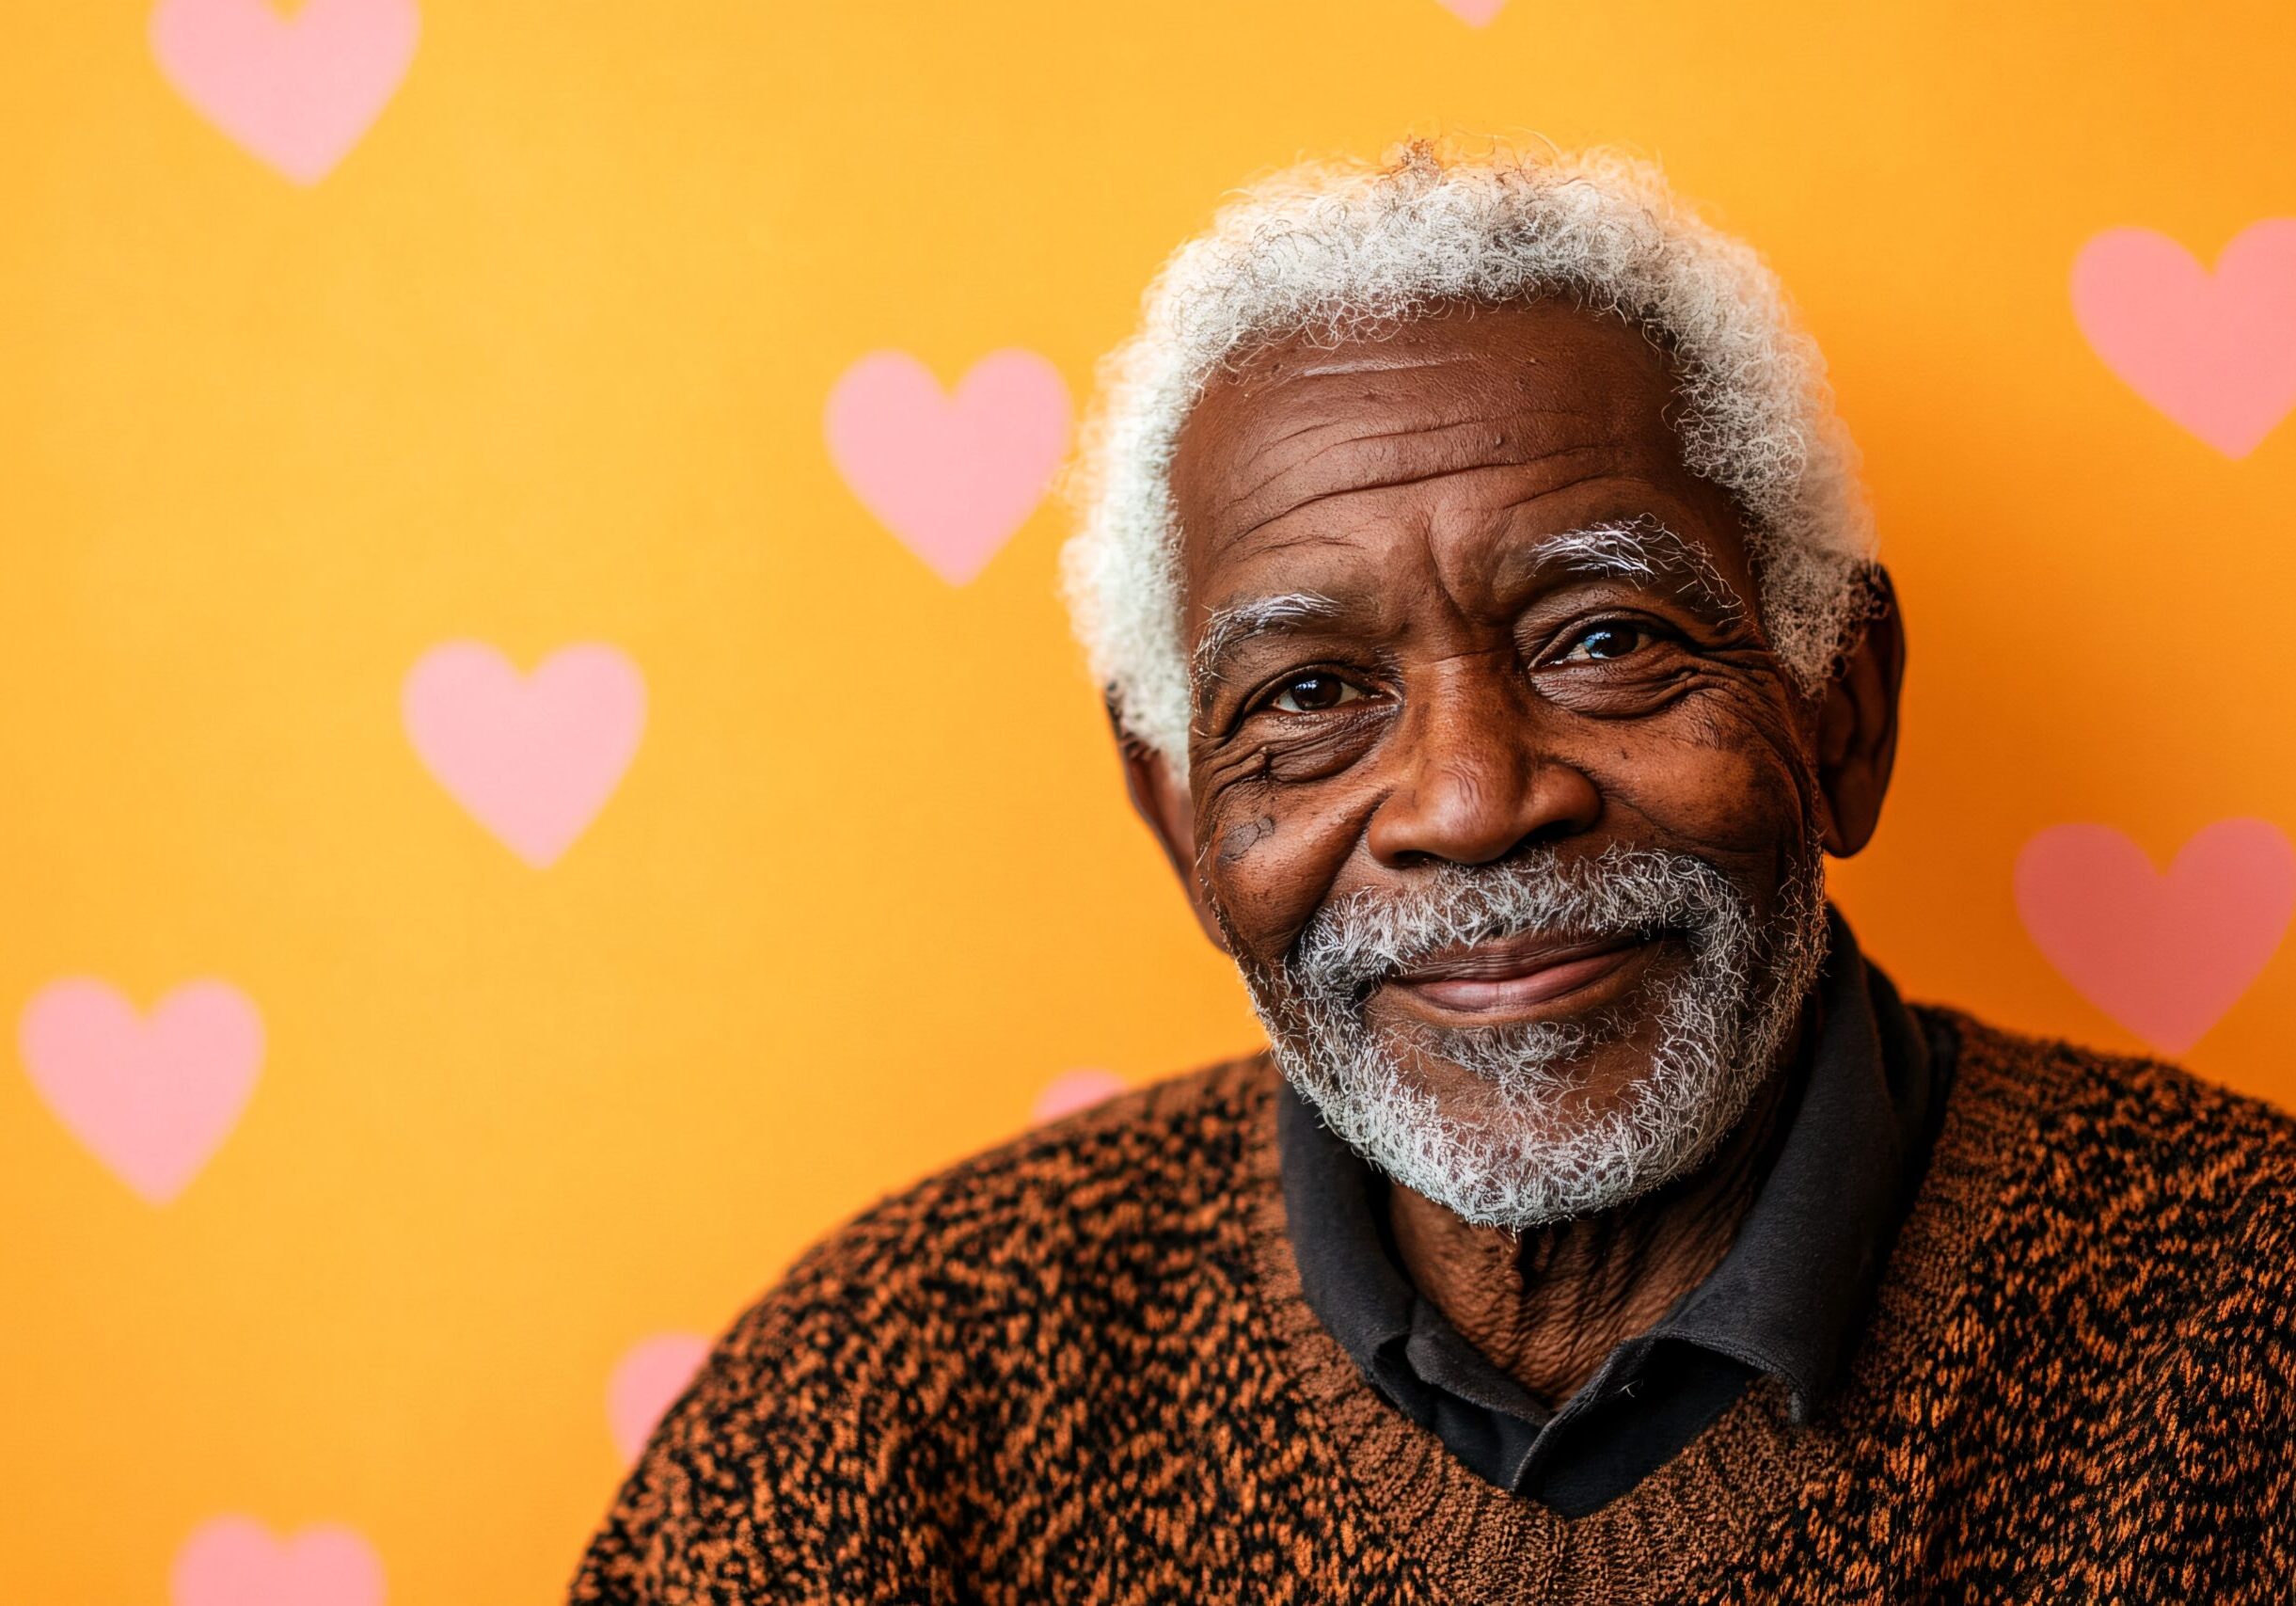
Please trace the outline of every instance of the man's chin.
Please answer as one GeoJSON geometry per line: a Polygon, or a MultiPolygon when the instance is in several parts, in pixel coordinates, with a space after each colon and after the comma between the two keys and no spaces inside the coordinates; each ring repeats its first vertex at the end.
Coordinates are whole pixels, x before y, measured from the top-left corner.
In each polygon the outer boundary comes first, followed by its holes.
{"type": "Polygon", "coordinates": [[[1425,1099],[1430,1114],[1449,1129],[1511,1149],[1565,1143],[1610,1117],[1633,1100],[1635,1087],[1650,1073],[1649,1046],[1631,1031],[1578,1051],[1529,1058],[1497,1052],[1481,1057],[1456,1049],[1445,1054],[1434,1044],[1423,1045],[1402,1061],[1404,1078],[1425,1099]]]}

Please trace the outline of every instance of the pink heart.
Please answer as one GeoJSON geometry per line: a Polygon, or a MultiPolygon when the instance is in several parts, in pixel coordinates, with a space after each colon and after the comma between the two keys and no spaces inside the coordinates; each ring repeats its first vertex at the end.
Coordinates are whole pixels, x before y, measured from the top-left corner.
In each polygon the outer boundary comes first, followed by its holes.
{"type": "Polygon", "coordinates": [[[2053,826],[2035,835],[2019,854],[2014,875],[2015,898],[2027,931],[2059,972],[2084,996],[2125,1027],[2162,1051],[2174,1055],[2190,1047],[2237,1002],[2278,947],[2296,907],[2296,851],[2277,826],[2261,819],[2229,818],[2194,833],[2162,876],[2130,837],[2108,825],[2081,823],[2053,826]]]}
{"type": "Polygon", "coordinates": [[[34,1087],[70,1132],[136,1195],[154,1205],[167,1204],[188,1186],[235,1126],[255,1087],[263,1052],[264,1035],[259,1012],[241,992],[221,980],[202,980],[181,985],[163,998],[147,1023],[119,991],[98,978],[71,978],[52,983],[34,995],[20,1022],[20,1044],[34,1087]]]}
{"type": "Polygon", "coordinates": [[[828,444],[834,466],[865,507],[945,581],[959,586],[976,576],[1034,512],[1068,446],[1072,407],[1066,383],[1051,362],[1034,352],[1015,349],[992,353],[974,364],[950,398],[919,360],[897,350],[874,353],[854,363],[834,385],[825,409],[828,444]]]}
{"type": "Polygon", "coordinates": [[[1054,1078],[1039,1091],[1031,1112],[1035,1122],[1050,1121],[1096,1105],[1125,1089],[1127,1084],[1112,1072],[1095,1067],[1069,1071],[1054,1078]]]}
{"type": "Polygon", "coordinates": [[[416,48],[420,21],[413,0],[307,0],[290,16],[266,0],[161,0],[150,18],[150,39],[164,75],[189,103],[227,135],[291,179],[309,185],[324,178],[354,147],[388,103],[405,74],[416,48]]]}
{"type": "Polygon", "coordinates": [[[524,680],[502,653],[483,643],[451,642],[431,648],[412,667],[402,691],[403,718],[418,755],[447,790],[521,859],[538,869],[553,864],[588,827],[616,788],[636,753],[645,720],[643,677],[626,656],[610,644],[583,644],[560,648],[524,680]]]}
{"type": "Polygon", "coordinates": [[[668,1408],[686,1389],[712,1347],[708,1339],[689,1333],[666,1333],[647,1338],[633,1345],[615,1365],[607,1387],[607,1416],[612,1439],[625,1461],[635,1460],[668,1408]]]}
{"type": "Polygon", "coordinates": [[[1473,26],[1484,26],[1494,21],[1504,8],[1505,0],[1437,0],[1444,8],[1473,26]]]}
{"type": "Polygon", "coordinates": [[[276,1541],[261,1524],[244,1517],[222,1517],[202,1524],[178,1552],[171,1570],[172,1606],[383,1606],[386,1582],[380,1561],[368,1542],[355,1531],[337,1525],[314,1525],[283,1541],[276,1541]]]}
{"type": "Polygon", "coordinates": [[[2296,218],[2273,218],[2253,224],[2224,247],[2212,277],[2177,242],[2145,228],[2121,228],[2101,232],[2083,246],[2073,265],[2071,290],[2074,314],[2085,337],[2108,367],[2159,410],[2207,443],[2235,459],[2247,455],[2296,405],[2296,218]]]}

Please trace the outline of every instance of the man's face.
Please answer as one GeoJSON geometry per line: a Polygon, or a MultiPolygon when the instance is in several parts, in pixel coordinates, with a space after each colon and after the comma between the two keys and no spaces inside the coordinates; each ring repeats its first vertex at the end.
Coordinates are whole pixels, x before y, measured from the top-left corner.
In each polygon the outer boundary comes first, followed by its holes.
{"type": "Polygon", "coordinates": [[[1668,358],[1624,323],[1553,302],[1431,316],[1376,342],[1269,347],[1211,385],[1182,431],[1172,472],[1196,705],[1185,806],[1200,895],[1250,986],[1284,1065],[1339,1131],[1401,1179],[1472,1218],[1520,1226],[1605,1207],[1678,1174],[1712,1150],[1791,1039],[1824,946],[1821,840],[1831,826],[1819,773],[1820,714],[1766,644],[1741,521],[1727,494],[1682,468],[1668,358]]]}

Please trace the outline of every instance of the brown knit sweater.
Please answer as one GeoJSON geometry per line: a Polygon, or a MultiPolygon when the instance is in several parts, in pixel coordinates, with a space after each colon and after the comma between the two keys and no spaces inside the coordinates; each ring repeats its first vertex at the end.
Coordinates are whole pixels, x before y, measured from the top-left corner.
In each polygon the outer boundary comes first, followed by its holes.
{"type": "Polygon", "coordinates": [[[635,1470],[573,1584],[576,1603],[749,1602],[2273,1601],[2296,1600],[2296,1121],[2168,1066],[1995,1029],[1959,1011],[1916,1005],[1959,1032],[1958,1069],[1934,1154],[1892,1256],[1845,1388],[1814,1423],[1790,1425],[1780,1386],[1766,1378],[1632,1493],[1573,1521],[1482,1482],[1366,1383],[1301,1298],[1275,1171],[1273,1071],[1264,1056],[1160,1084],[1023,1137],[879,1203],[813,1248],[729,1332],[635,1470]]]}

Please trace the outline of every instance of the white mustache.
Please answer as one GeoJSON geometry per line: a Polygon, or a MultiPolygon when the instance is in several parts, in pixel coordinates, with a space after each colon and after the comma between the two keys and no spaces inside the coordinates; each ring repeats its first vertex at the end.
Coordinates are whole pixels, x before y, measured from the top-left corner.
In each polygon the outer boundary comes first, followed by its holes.
{"type": "Polygon", "coordinates": [[[1486,866],[1435,865],[1412,887],[1395,891],[1363,889],[1329,902],[1317,912],[1296,940],[1283,968],[1303,997],[1334,1002],[1456,946],[1525,935],[1588,941],[1646,937],[1667,930],[1682,931],[1696,947],[1717,942],[1723,927],[1744,919],[1742,899],[1718,869],[1696,856],[1611,843],[1596,854],[1567,860],[1555,855],[1514,858],[1486,866]]]}

